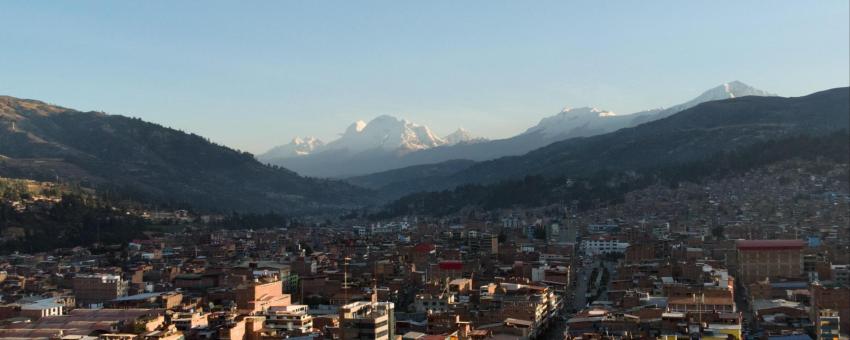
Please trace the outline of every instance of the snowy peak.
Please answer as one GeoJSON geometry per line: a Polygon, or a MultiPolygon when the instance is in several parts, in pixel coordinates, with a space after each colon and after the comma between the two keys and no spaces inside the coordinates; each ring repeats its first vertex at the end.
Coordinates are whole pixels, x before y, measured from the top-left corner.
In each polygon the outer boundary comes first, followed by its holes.
{"type": "Polygon", "coordinates": [[[481,141],[485,139],[472,137],[467,130],[460,129],[443,139],[437,135],[428,127],[389,115],[380,115],[368,122],[358,120],[348,126],[338,138],[326,144],[315,138],[295,138],[288,144],[275,147],[263,154],[257,156],[258,159],[267,161],[273,159],[292,158],[302,156],[317,156],[325,151],[341,151],[353,154],[368,151],[393,152],[400,155],[419,150],[460,143],[469,143],[481,141]]]}
{"type": "Polygon", "coordinates": [[[358,120],[350,125],[346,130],[344,134],[355,134],[360,133],[366,126],[368,124],[361,120],[358,120]]]}
{"type": "Polygon", "coordinates": [[[581,107],[577,108],[565,108],[556,115],[544,118],[535,126],[528,129],[525,134],[538,132],[543,134],[547,138],[570,135],[577,133],[581,130],[592,131],[590,130],[604,129],[611,119],[618,116],[614,112],[590,107],[581,107]]]}
{"type": "Polygon", "coordinates": [[[664,109],[655,109],[643,111],[627,115],[617,115],[612,112],[590,107],[566,108],[557,114],[543,119],[535,126],[527,130],[524,134],[535,133],[541,133],[543,137],[553,139],[563,139],[573,137],[589,136],[614,131],[624,127],[631,126],[666,117],[705,102],[747,96],[775,96],[775,95],[755,88],[739,81],[732,81],[712,88],[704,92],[697,97],[687,102],[664,109]]]}
{"type": "Polygon", "coordinates": [[[360,152],[370,150],[399,151],[406,152],[425,149],[443,145],[447,142],[433,133],[427,126],[417,124],[388,115],[381,115],[366,123],[359,121],[352,124],[340,138],[328,144],[327,149],[347,150],[354,152],[360,152]]]}
{"type": "Polygon", "coordinates": [[[462,143],[476,143],[486,141],[486,139],[479,137],[475,137],[467,130],[463,128],[458,128],[456,131],[442,138],[447,142],[447,145],[454,145],[462,143]]]}
{"type": "Polygon", "coordinates": [[[277,146],[258,156],[258,159],[263,160],[269,160],[273,159],[295,157],[308,155],[321,149],[325,144],[319,139],[312,137],[295,137],[288,144],[277,146]]]}
{"type": "Polygon", "coordinates": [[[565,107],[557,116],[561,116],[573,118],[584,117],[601,117],[614,116],[617,115],[613,112],[591,107],[587,107],[573,108],[565,107]]]}
{"type": "Polygon", "coordinates": [[[753,87],[739,81],[734,81],[725,83],[710,89],[704,92],[699,96],[690,101],[679,106],[685,105],[689,107],[694,106],[700,103],[709,101],[735,98],[745,96],[776,96],[776,95],[753,87]]]}
{"type": "Polygon", "coordinates": [[[734,81],[722,84],[707,90],[695,98],[687,102],[654,112],[646,111],[650,114],[637,113],[632,123],[635,125],[653,120],[664,118],[706,102],[748,96],[776,96],[776,95],[753,87],[739,81],[734,81]]]}

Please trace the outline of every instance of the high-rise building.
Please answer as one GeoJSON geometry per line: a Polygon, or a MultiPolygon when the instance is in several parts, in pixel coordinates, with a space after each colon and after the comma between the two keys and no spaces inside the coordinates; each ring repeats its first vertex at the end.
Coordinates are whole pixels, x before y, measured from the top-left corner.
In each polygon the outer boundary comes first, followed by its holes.
{"type": "Polygon", "coordinates": [[[756,282],[768,278],[772,280],[779,278],[799,278],[803,273],[802,250],[806,243],[802,240],[739,240],[736,244],[738,255],[738,265],[739,275],[743,283],[747,284],[756,282]]]}

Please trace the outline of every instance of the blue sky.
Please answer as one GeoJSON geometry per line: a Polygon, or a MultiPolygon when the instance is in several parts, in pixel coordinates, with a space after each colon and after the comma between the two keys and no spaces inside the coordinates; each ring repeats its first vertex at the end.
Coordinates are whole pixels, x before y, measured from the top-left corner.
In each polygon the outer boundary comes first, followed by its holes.
{"type": "Polygon", "coordinates": [[[782,1],[537,1],[254,1],[250,2],[174,1],[9,1],[0,8],[0,94],[41,100],[73,108],[133,116],[203,135],[232,147],[257,153],[297,136],[311,135],[330,140],[353,121],[388,113],[430,126],[443,135],[461,126],[487,138],[508,137],[565,107],[592,106],[624,113],[679,103],[723,82],[738,80],[780,95],[795,96],[834,87],[848,86],[850,31],[848,0],[782,1]]]}

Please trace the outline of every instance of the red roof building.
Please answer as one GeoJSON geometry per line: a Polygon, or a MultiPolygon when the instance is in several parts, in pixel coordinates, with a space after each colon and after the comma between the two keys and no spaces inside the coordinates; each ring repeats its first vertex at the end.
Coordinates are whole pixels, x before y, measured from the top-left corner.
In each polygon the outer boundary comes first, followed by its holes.
{"type": "Polygon", "coordinates": [[[802,240],[737,240],[736,245],[738,250],[746,251],[751,250],[763,251],[768,250],[786,250],[801,249],[807,244],[802,240]]]}
{"type": "Polygon", "coordinates": [[[781,278],[788,279],[799,279],[803,272],[802,263],[802,250],[806,243],[801,240],[739,240],[736,244],[738,252],[738,274],[745,284],[752,283],[766,279],[772,280],[781,278]]]}

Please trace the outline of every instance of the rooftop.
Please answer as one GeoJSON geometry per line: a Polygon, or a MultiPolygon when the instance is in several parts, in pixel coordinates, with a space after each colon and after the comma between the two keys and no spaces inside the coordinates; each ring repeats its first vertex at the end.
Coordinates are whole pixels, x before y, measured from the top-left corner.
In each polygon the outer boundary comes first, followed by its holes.
{"type": "Polygon", "coordinates": [[[736,245],[738,250],[771,250],[794,249],[802,249],[806,244],[806,242],[802,240],[737,240],[736,245]]]}

